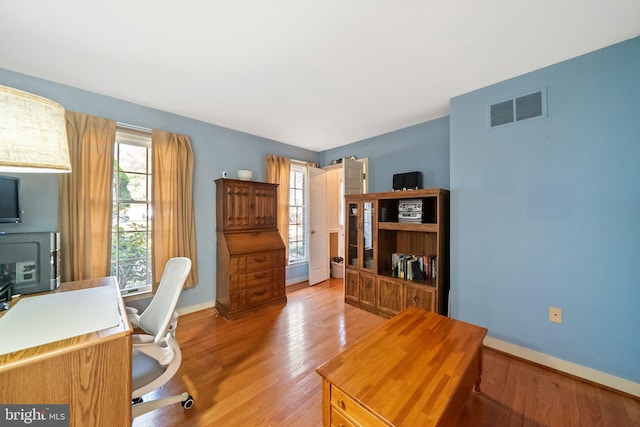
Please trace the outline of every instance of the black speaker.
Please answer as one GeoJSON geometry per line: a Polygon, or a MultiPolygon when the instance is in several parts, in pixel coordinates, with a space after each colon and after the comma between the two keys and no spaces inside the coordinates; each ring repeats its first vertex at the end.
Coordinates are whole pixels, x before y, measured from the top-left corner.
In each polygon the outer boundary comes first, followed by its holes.
{"type": "Polygon", "coordinates": [[[418,189],[422,188],[422,176],[421,172],[417,171],[416,172],[412,172],[397,174],[393,174],[393,191],[418,189]]]}
{"type": "Polygon", "coordinates": [[[402,190],[404,185],[404,174],[394,174],[393,177],[393,191],[395,191],[402,190]]]}

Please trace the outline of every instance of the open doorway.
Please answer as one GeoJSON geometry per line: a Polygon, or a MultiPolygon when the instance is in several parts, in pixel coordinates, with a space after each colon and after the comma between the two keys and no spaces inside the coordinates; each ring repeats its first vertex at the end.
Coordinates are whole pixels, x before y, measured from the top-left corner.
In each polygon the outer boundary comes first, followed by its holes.
{"type": "Polygon", "coordinates": [[[323,167],[327,172],[327,231],[329,250],[329,259],[331,263],[331,277],[337,277],[344,273],[344,264],[341,266],[334,264],[334,259],[339,258],[344,259],[344,194],[360,194],[368,192],[368,158],[354,160],[354,159],[343,158],[338,164],[323,167]]]}

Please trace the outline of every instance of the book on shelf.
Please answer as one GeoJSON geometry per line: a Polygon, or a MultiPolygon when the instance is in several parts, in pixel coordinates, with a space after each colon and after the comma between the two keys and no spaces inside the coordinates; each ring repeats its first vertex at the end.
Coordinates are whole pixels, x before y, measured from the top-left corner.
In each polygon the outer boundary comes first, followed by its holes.
{"type": "Polygon", "coordinates": [[[437,276],[437,257],[433,255],[428,256],[424,255],[397,253],[392,253],[392,275],[399,278],[411,280],[419,280],[423,281],[429,279],[435,279],[437,276]]]}

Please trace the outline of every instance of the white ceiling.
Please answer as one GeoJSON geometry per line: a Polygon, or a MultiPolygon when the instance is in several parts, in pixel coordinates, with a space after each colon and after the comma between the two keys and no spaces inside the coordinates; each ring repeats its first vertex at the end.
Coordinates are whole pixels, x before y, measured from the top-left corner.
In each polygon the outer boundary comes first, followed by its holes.
{"type": "Polygon", "coordinates": [[[445,1],[421,0],[113,0],[98,2],[82,0],[0,0],[0,67],[95,92],[316,151],[332,148],[447,115],[451,97],[640,35],[640,0],[451,0],[445,1]]]}

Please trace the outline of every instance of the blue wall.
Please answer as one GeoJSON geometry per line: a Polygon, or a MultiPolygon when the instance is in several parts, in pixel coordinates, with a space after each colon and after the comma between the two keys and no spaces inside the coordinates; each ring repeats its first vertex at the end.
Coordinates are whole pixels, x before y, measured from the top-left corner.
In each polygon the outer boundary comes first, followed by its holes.
{"type": "Polygon", "coordinates": [[[640,382],[640,37],[455,98],[450,103],[451,231],[451,296],[453,317],[488,327],[490,336],[636,382],[640,382]],[[489,104],[547,87],[548,117],[487,130],[485,107],[489,104]],[[563,308],[563,324],[549,323],[548,306],[563,308]]]}
{"type": "Polygon", "coordinates": [[[397,173],[422,171],[423,188],[449,188],[449,117],[444,117],[357,142],[320,153],[320,165],[324,166],[330,164],[332,160],[353,155],[359,158],[369,158],[369,192],[392,191],[393,175],[397,173]]]}
{"type": "MultiPolygon", "coordinates": [[[[417,170],[423,172],[424,187],[451,188],[451,296],[452,316],[488,327],[490,336],[633,381],[640,382],[640,97],[640,37],[626,42],[451,99],[451,117],[438,119],[320,153],[305,150],[0,69],[0,82],[57,100],[66,108],[138,125],[190,135],[196,157],[195,198],[201,284],[183,294],[180,306],[188,306],[215,299],[215,193],[213,182],[223,170],[252,169],[256,180],[264,178],[264,154],[271,153],[327,164],[344,156],[369,157],[371,192],[391,190],[392,174],[417,170]],[[490,130],[486,126],[486,105],[534,91],[547,88],[548,117],[490,130]],[[549,305],[563,308],[564,323],[560,325],[547,322],[549,305]]],[[[44,231],[56,228],[57,184],[48,176],[23,175],[24,191],[37,196],[25,202],[25,224],[0,227],[0,231],[44,231]]]]}
{"type": "MultiPolygon", "coordinates": [[[[275,154],[308,161],[318,162],[318,153],[168,113],[93,93],[24,75],[0,68],[0,84],[35,93],[60,103],[65,109],[103,117],[129,124],[183,134],[190,136],[195,159],[194,174],[194,199],[197,236],[198,263],[200,283],[195,287],[182,293],[178,307],[185,307],[215,300],[216,253],[215,218],[215,179],[220,178],[224,169],[234,178],[238,169],[248,169],[254,171],[253,180],[264,181],[265,154],[275,154]]],[[[22,187],[24,216],[22,224],[0,224],[0,231],[13,232],[51,231],[57,229],[57,177],[49,174],[20,174],[22,187]]]]}

